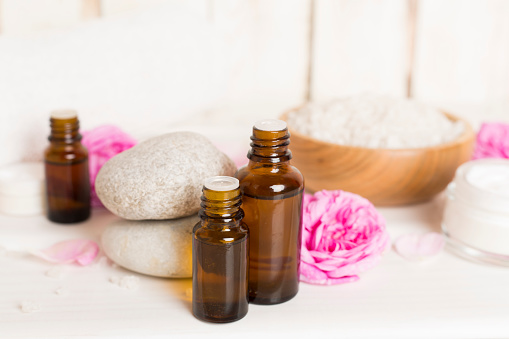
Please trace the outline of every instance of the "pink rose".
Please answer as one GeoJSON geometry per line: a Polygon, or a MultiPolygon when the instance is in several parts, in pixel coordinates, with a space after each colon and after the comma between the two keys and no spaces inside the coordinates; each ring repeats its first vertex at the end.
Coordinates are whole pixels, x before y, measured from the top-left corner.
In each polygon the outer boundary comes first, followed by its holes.
{"type": "Polygon", "coordinates": [[[307,283],[330,285],[359,280],[358,274],[376,265],[380,259],[382,253],[387,247],[389,243],[389,236],[385,227],[385,221],[368,200],[355,194],[339,190],[335,191],[328,191],[324,190],[311,195],[305,194],[304,198],[303,225],[303,233],[301,253],[301,266],[300,280],[307,283]]]}
{"type": "Polygon", "coordinates": [[[82,144],[88,149],[89,155],[89,167],[91,190],[91,202],[92,206],[103,206],[96,194],[95,189],[95,179],[100,169],[109,159],[122,152],[132,147],[136,144],[136,140],[116,126],[110,125],[103,125],[89,131],[82,131],[82,144]]]}
{"type": "Polygon", "coordinates": [[[473,159],[490,158],[509,158],[509,124],[499,123],[484,123],[481,127],[477,135],[477,139],[473,159]]]}

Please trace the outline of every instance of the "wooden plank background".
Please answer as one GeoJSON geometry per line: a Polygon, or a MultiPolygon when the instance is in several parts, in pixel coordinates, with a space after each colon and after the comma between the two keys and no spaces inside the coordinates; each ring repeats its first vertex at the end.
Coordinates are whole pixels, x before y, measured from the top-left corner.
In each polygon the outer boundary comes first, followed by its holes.
{"type": "MultiPolygon", "coordinates": [[[[203,20],[212,21],[219,32],[225,36],[226,48],[232,49],[228,99],[243,102],[267,95],[297,102],[309,99],[324,101],[334,97],[367,91],[403,96],[413,96],[430,102],[477,103],[489,101],[509,102],[509,2],[504,0],[295,0],[256,1],[202,0],[193,2],[195,9],[204,13],[203,20]]],[[[36,31],[58,28],[70,28],[86,20],[117,15],[126,12],[140,10],[163,3],[173,3],[177,6],[179,1],[157,0],[0,0],[0,34],[7,36],[17,36],[36,31]]]]}
{"type": "MultiPolygon", "coordinates": [[[[71,37],[85,37],[93,45],[93,34],[99,34],[108,25],[109,34],[117,39],[123,40],[122,31],[115,32],[111,24],[117,22],[127,31],[131,30],[130,19],[140,44],[143,26],[135,23],[152,24],[152,17],[143,17],[143,12],[158,13],[163,9],[159,22],[169,15],[175,23],[164,27],[170,30],[164,43],[176,41],[168,59],[157,59],[157,67],[165,67],[163,77],[154,67],[148,70],[149,81],[160,81],[163,86],[169,74],[184,77],[191,71],[192,79],[180,87],[174,78],[172,85],[151,96],[150,90],[140,94],[144,99],[129,109],[119,104],[125,97],[114,91],[113,96],[100,96],[91,89],[89,96],[71,92],[64,94],[64,103],[75,99],[78,108],[86,113],[90,126],[113,121],[132,131],[138,128],[140,108],[155,112],[142,127],[149,131],[148,121],[159,124],[168,120],[170,114],[185,116],[187,107],[182,103],[199,98],[215,107],[210,107],[210,121],[251,121],[262,114],[274,116],[307,100],[324,101],[365,91],[403,97],[409,96],[444,108],[465,107],[489,115],[495,112],[504,112],[509,122],[509,0],[0,0],[0,53],[10,56],[4,59],[3,70],[0,64],[0,96],[7,95],[8,105],[0,105],[0,142],[7,138],[19,138],[19,147],[1,151],[0,164],[33,157],[19,155],[33,149],[32,154],[41,154],[36,145],[43,139],[46,131],[33,132],[40,126],[34,122],[31,131],[13,132],[23,127],[29,113],[35,122],[46,118],[48,111],[60,100],[53,87],[47,87],[49,99],[27,93],[31,100],[24,100],[24,90],[19,85],[15,96],[8,93],[13,87],[9,78],[20,72],[26,81],[41,82],[42,75],[57,73],[58,79],[49,83],[56,88],[68,81],[56,63],[46,68],[38,66],[27,46],[36,46],[38,55],[54,60],[44,52],[45,38],[54,32],[80,33],[67,35],[61,41],[75,51],[82,45],[71,37]],[[19,54],[28,61],[31,68],[24,69],[20,62],[14,71],[5,65],[19,54]],[[192,81],[206,80],[197,95],[192,81]],[[175,105],[167,105],[165,93],[172,93],[175,105]],[[186,48],[174,59],[171,58],[173,49],[186,48]],[[195,48],[184,40],[196,37],[195,48]],[[213,93],[208,96],[204,88],[210,88],[213,93]],[[22,145],[26,138],[31,138],[30,144],[22,145]],[[208,54],[199,58],[200,49],[208,54]]],[[[103,66],[99,54],[89,55],[96,65],[106,67],[110,81],[117,79],[108,65],[116,63],[110,57],[103,66]]],[[[129,53],[128,37],[115,46],[129,53]]],[[[48,53],[59,50],[60,40],[54,40],[48,53]]],[[[150,54],[140,53],[143,60],[152,60],[150,54]]],[[[143,69],[134,73],[143,82],[143,69]]],[[[117,86],[137,93],[134,87],[117,86]]],[[[158,22],[150,27],[152,34],[158,22]]],[[[88,60],[79,60],[88,66],[88,60]]],[[[136,63],[137,57],[130,55],[136,63]]]]}

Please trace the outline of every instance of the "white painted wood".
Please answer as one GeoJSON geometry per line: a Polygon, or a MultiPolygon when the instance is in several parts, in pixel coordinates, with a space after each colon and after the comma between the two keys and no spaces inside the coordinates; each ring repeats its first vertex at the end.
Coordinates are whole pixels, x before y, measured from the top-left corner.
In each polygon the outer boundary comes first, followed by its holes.
{"type": "Polygon", "coordinates": [[[328,100],[335,97],[349,95],[367,91],[398,96],[404,96],[406,92],[406,75],[405,70],[408,54],[406,50],[407,40],[406,34],[407,16],[406,0],[316,0],[313,48],[312,79],[312,99],[320,101],[328,100]]]}
{"type": "MultiPolygon", "coordinates": [[[[171,2],[176,3],[176,1],[166,0],[101,0],[101,10],[104,16],[108,16],[131,11],[137,11],[141,10],[162,4],[171,2]]],[[[195,1],[200,3],[204,1],[202,1],[195,1]]]]}
{"type": "Polygon", "coordinates": [[[6,35],[12,35],[25,34],[37,31],[53,28],[68,28],[73,26],[80,22],[81,18],[82,0],[2,0],[2,12],[1,10],[2,33],[6,35]]]}
{"type": "Polygon", "coordinates": [[[81,18],[84,20],[93,19],[97,18],[101,16],[101,0],[82,0],[81,18]]]}
{"type": "Polygon", "coordinates": [[[48,117],[51,111],[60,108],[73,108],[78,111],[82,129],[86,130],[102,124],[114,124],[135,135],[141,130],[151,131],[155,128],[172,127],[176,121],[188,119],[208,108],[217,101],[224,88],[223,82],[224,72],[214,72],[215,63],[212,57],[215,46],[209,23],[201,16],[183,6],[174,6],[170,4],[148,8],[142,11],[96,20],[91,20],[76,27],[62,32],[50,30],[25,37],[0,37],[0,144],[10,144],[0,148],[0,165],[28,159],[41,159],[49,131],[48,117]]]}
{"type": "Polygon", "coordinates": [[[278,0],[244,1],[214,0],[212,17],[215,36],[218,38],[217,54],[213,56],[221,66],[217,67],[218,71],[224,70],[224,74],[218,73],[217,77],[224,77],[227,89],[221,101],[227,105],[281,103],[287,107],[300,104],[305,99],[308,58],[308,37],[310,0],[278,0]]]}
{"type": "Polygon", "coordinates": [[[450,0],[446,1],[420,1],[418,10],[416,54],[413,85],[415,97],[428,102],[466,104],[494,104],[509,103],[509,2],[502,0],[450,0]]]}
{"type": "MultiPolygon", "coordinates": [[[[420,263],[408,262],[390,250],[384,256],[378,266],[362,274],[359,282],[334,286],[315,286],[301,283],[299,295],[289,302],[272,306],[250,305],[248,315],[243,319],[232,324],[214,325],[196,320],[191,314],[190,279],[162,279],[145,276],[119,269],[96,266],[88,267],[64,266],[61,279],[50,278],[44,274],[52,265],[31,257],[18,254],[0,255],[0,326],[2,338],[77,338],[81,339],[134,338],[311,338],[322,336],[329,338],[509,338],[507,322],[509,315],[509,272],[507,268],[470,263],[445,252],[430,262],[420,263]],[[120,277],[134,274],[140,279],[138,291],[121,290],[107,280],[111,277],[120,277]],[[22,314],[18,306],[23,301],[32,301],[41,307],[40,313],[22,314]],[[58,296],[53,292],[61,286],[68,290],[68,296],[58,296]]],[[[104,226],[117,218],[103,210],[95,210],[91,220],[83,224],[65,227],[52,224],[42,217],[18,218],[0,216],[0,245],[13,250],[22,250],[42,248],[61,240],[73,238],[97,239],[104,226]]],[[[379,209],[386,219],[392,240],[405,233],[438,231],[441,217],[441,199],[429,203],[399,208],[387,208],[379,209]]]]}
{"type": "Polygon", "coordinates": [[[2,34],[3,30],[3,4],[3,0],[0,0],[0,34],[2,34]]]}

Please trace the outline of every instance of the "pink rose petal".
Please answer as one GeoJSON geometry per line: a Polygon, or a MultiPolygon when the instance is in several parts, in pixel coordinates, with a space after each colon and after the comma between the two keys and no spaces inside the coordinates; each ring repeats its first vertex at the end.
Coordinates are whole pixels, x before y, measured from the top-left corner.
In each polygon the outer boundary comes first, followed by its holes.
{"type": "Polygon", "coordinates": [[[55,244],[47,249],[32,252],[32,254],[50,262],[63,264],[67,264],[75,262],[83,266],[88,265],[93,262],[99,251],[99,247],[96,242],[89,240],[77,239],[75,240],[63,241],[55,244]]]}
{"type": "Polygon", "coordinates": [[[301,271],[300,281],[312,284],[321,285],[332,285],[344,283],[353,282],[359,280],[359,277],[355,275],[353,276],[346,276],[338,278],[332,278],[320,270],[313,266],[305,263],[301,263],[300,271],[301,271]]]}
{"type": "Polygon", "coordinates": [[[358,274],[374,266],[379,262],[381,254],[387,247],[389,243],[389,237],[385,227],[385,221],[369,201],[355,194],[338,190],[333,192],[324,190],[311,195],[305,194],[303,201],[303,232],[301,254],[301,265],[300,280],[307,283],[330,285],[355,281],[359,279],[358,274]]]}
{"type": "Polygon", "coordinates": [[[442,234],[434,232],[423,234],[409,234],[401,236],[395,241],[394,246],[397,252],[398,253],[405,258],[411,260],[423,260],[435,256],[441,252],[445,244],[445,239],[442,234]]]}

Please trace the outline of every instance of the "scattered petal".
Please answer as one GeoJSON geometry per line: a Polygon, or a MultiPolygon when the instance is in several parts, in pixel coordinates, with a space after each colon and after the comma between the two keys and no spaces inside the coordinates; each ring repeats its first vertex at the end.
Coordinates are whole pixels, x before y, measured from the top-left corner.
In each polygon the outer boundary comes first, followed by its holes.
{"type": "Polygon", "coordinates": [[[88,265],[93,262],[99,251],[99,246],[95,242],[90,240],[76,239],[77,240],[62,241],[46,249],[32,252],[32,254],[50,262],[63,264],[67,264],[75,262],[83,266],[88,265]]]}
{"type": "Polygon", "coordinates": [[[31,301],[23,301],[20,305],[20,309],[22,313],[30,313],[37,312],[41,311],[41,306],[31,301]]]}
{"type": "Polygon", "coordinates": [[[409,260],[419,261],[433,257],[439,254],[445,246],[445,239],[442,234],[434,232],[423,234],[409,234],[400,236],[395,242],[394,246],[396,250],[400,255],[409,260]]]}

